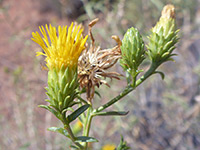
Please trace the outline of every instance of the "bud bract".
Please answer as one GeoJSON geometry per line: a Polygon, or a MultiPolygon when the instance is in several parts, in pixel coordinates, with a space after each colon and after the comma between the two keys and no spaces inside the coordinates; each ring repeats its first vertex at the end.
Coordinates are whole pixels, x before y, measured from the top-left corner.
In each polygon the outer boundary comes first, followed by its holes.
{"type": "Polygon", "coordinates": [[[73,105],[73,101],[76,97],[77,96],[77,92],[76,90],[78,85],[77,74],[77,69],[74,69],[70,67],[65,68],[64,66],[59,70],[53,69],[48,71],[48,87],[46,88],[48,97],[49,97],[49,100],[47,100],[53,108],[60,112],[61,112],[69,107],[73,105]]]}
{"type": "Polygon", "coordinates": [[[163,9],[161,18],[160,19],[155,26],[156,27],[153,27],[151,31],[151,35],[147,38],[149,38],[149,42],[147,46],[148,50],[147,54],[154,63],[160,64],[164,62],[170,60],[174,60],[170,57],[174,55],[172,53],[175,48],[175,44],[177,43],[178,39],[178,30],[175,29],[175,21],[174,17],[175,15],[174,10],[174,6],[172,5],[166,5],[163,9]]]}
{"type": "Polygon", "coordinates": [[[120,63],[124,70],[128,71],[132,76],[137,76],[138,72],[139,72],[138,69],[139,66],[145,58],[144,43],[142,37],[139,33],[138,30],[133,27],[129,28],[131,29],[128,29],[124,36],[123,41],[122,39],[122,43],[121,50],[122,58],[120,61],[120,63]]]}

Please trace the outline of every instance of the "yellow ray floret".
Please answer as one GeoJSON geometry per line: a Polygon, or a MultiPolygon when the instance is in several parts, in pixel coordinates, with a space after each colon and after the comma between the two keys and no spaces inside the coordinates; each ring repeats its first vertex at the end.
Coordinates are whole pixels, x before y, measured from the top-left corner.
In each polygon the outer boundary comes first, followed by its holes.
{"type": "Polygon", "coordinates": [[[37,52],[37,56],[42,55],[46,56],[46,60],[47,66],[50,70],[54,68],[59,69],[63,66],[66,67],[70,67],[77,66],[78,60],[79,57],[82,51],[85,47],[84,46],[88,36],[87,35],[84,39],[82,35],[83,30],[79,24],[79,26],[75,25],[74,27],[73,22],[70,27],[67,30],[67,26],[63,26],[63,27],[59,26],[57,31],[56,32],[56,28],[51,26],[51,23],[48,28],[47,24],[46,27],[46,31],[43,26],[39,27],[41,34],[42,32],[43,38],[42,38],[38,32],[33,32],[32,35],[32,40],[41,46],[45,53],[41,52],[37,52]],[[49,40],[48,38],[49,35],[49,40]]]}

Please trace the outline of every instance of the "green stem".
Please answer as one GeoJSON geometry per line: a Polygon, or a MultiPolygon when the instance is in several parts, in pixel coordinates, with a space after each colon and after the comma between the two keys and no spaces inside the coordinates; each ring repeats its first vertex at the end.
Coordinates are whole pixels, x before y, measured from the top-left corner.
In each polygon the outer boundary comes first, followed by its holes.
{"type": "Polygon", "coordinates": [[[148,71],[141,77],[137,80],[135,85],[134,87],[129,84],[124,90],[124,91],[119,94],[119,95],[112,99],[107,103],[94,110],[94,113],[103,111],[103,110],[107,108],[118,101],[132,91],[143,82],[150,76],[154,73],[158,66],[157,64],[153,63],[152,63],[148,71]]]}
{"type": "Polygon", "coordinates": [[[132,85],[130,86],[135,87],[136,83],[137,74],[136,71],[132,71],[131,73],[132,79],[132,85]]]}
{"type": "MultiPolygon", "coordinates": [[[[88,124],[86,129],[86,133],[85,136],[87,136],[88,138],[90,129],[93,116],[93,115],[90,114],[89,118],[88,119],[88,124]]],[[[88,144],[89,143],[86,143],[85,148],[85,150],[87,150],[88,144]]]]}
{"type": "Polygon", "coordinates": [[[84,148],[80,143],[76,142],[75,143],[76,138],[73,133],[69,124],[65,116],[67,114],[63,113],[65,114],[62,114],[62,121],[64,125],[64,129],[66,129],[70,137],[70,138],[74,144],[78,146],[80,149],[81,150],[84,148]]]}
{"type": "Polygon", "coordinates": [[[88,124],[86,132],[86,136],[89,136],[89,133],[90,129],[93,116],[94,115],[90,115],[88,120],[88,124]]]}
{"type": "Polygon", "coordinates": [[[81,150],[84,148],[80,143],[76,142],[75,143],[76,138],[73,133],[71,129],[69,124],[65,124],[64,127],[67,131],[70,136],[71,139],[74,144],[78,146],[81,150]]]}
{"type": "Polygon", "coordinates": [[[90,115],[91,109],[91,107],[89,107],[87,113],[84,124],[84,128],[83,135],[86,136],[86,134],[88,123],[88,119],[90,115]]]}
{"type": "Polygon", "coordinates": [[[151,66],[147,72],[141,77],[136,81],[136,86],[135,87],[139,86],[142,82],[143,82],[149,77],[153,74],[154,74],[155,70],[157,69],[159,65],[155,63],[152,63],[151,66]]]}
{"type": "MultiPolygon", "coordinates": [[[[91,111],[92,107],[89,108],[87,114],[84,127],[83,135],[85,136],[89,136],[90,127],[91,127],[92,118],[94,117],[95,113],[100,112],[107,108],[118,101],[132,91],[143,82],[154,73],[158,66],[159,65],[157,65],[153,63],[152,63],[148,71],[140,78],[136,81],[134,85],[132,84],[128,84],[128,85],[124,90],[124,91],[119,94],[119,95],[112,99],[107,103],[94,110],[93,110],[92,114],[91,111]]],[[[85,147],[84,150],[87,150],[88,144],[89,143],[85,143],[85,147]]]]}
{"type": "MultiPolygon", "coordinates": [[[[92,108],[92,107],[91,105],[88,109],[87,114],[85,120],[83,134],[83,136],[89,136],[89,132],[91,124],[92,117],[91,114],[92,110],[91,112],[92,108]]],[[[86,147],[83,149],[87,150],[88,143],[86,142],[84,147],[86,147]]]]}
{"type": "Polygon", "coordinates": [[[129,84],[124,90],[123,92],[122,92],[117,96],[111,100],[107,103],[102,106],[101,106],[95,110],[94,109],[94,113],[103,111],[103,110],[107,108],[118,101],[129,93],[135,89],[129,84]]]}

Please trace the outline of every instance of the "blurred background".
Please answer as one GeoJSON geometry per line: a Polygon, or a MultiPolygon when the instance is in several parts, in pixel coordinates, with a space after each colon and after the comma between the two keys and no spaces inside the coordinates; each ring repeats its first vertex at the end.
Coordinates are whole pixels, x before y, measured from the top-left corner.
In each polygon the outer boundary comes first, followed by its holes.
{"type": "MultiPolygon", "coordinates": [[[[43,61],[44,58],[35,56],[36,51],[41,51],[40,47],[31,41],[31,33],[39,30],[38,26],[50,23],[55,26],[62,25],[68,25],[73,21],[84,24],[87,34],[87,25],[93,19],[97,17],[101,20],[94,26],[93,31],[96,41],[103,48],[113,47],[117,44],[111,39],[111,35],[117,35],[122,39],[124,34],[128,28],[133,26],[137,28],[143,36],[145,42],[147,42],[147,36],[150,30],[158,20],[162,9],[164,5],[170,3],[175,5],[177,26],[180,30],[180,39],[175,53],[179,55],[174,57],[176,62],[168,62],[160,66],[159,70],[165,73],[165,80],[161,80],[160,75],[155,75],[141,85],[133,92],[112,107],[112,110],[130,111],[128,115],[124,117],[98,117],[93,120],[91,135],[100,141],[92,144],[93,150],[100,150],[103,145],[108,144],[118,145],[122,134],[132,150],[200,150],[200,144],[200,69],[200,0],[91,0],[0,0],[0,150],[62,150],[69,149],[70,142],[66,140],[64,136],[45,130],[49,127],[62,125],[48,112],[37,106],[44,103],[46,97],[44,87],[46,86],[47,72],[41,67],[45,65],[43,61]]],[[[126,80],[123,76],[120,81],[113,80],[111,83],[111,89],[105,86],[98,89],[102,98],[96,97],[94,103],[96,107],[104,103],[122,90],[126,85],[126,80]]],[[[118,64],[115,69],[117,72],[122,73],[121,67],[118,64]]],[[[148,61],[143,63],[144,71],[148,66],[148,61]]]]}

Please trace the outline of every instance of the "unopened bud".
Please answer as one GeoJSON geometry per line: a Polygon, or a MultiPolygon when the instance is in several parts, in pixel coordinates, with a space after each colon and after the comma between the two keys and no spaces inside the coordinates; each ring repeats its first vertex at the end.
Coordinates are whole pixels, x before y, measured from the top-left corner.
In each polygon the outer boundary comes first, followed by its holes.
{"type": "Polygon", "coordinates": [[[124,36],[123,40],[122,41],[121,51],[122,55],[122,59],[120,61],[121,65],[124,69],[125,70],[132,74],[133,72],[137,72],[139,66],[145,58],[144,53],[145,55],[144,47],[144,43],[142,37],[139,33],[138,30],[132,27],[133,28],[128,29],[124,36]]]}
{"type": "Polygon", "coordinates": [[[175,44],[177,43],[178,39],[178,30],[175,29],[175,10],[173,5],[167,5],[163,8],[162,13],[162,15],[156,25],[152,28],[150,37],[149,35],[149,40],[150,40],[147,47],[148,48],[148,52],[147,53],[150,58],[152,61],[153,62],[158,63],[160,64],[164,62],[172,59],[171,56],[175,55],[173,54],[172,53],[175,48],[175,44]]]}

